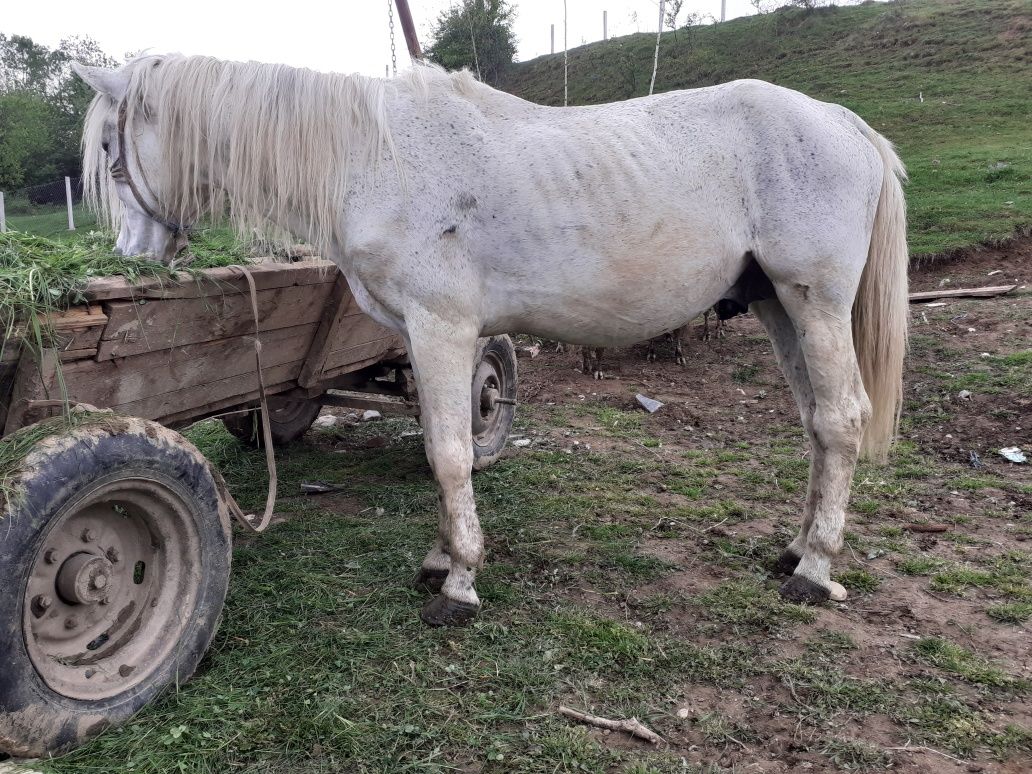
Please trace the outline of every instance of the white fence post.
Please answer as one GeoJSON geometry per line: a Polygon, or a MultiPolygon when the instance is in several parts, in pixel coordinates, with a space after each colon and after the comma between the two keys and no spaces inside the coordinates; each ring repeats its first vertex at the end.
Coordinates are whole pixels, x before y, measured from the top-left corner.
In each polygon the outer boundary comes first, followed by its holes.
{"type": "Polygon", "coordinates": [[[555,45],[554,24],[550,25],[551,55],[555,53],[555,45]]]}
{"type": "Polygon", "coordinates": [[[659,27],[656,40],[654,58],[654,65],[649,90],[649,96],[653,94],[656,77],[658,69],[658,59],[660,42],[664,20],[665,0],[659,0],[659,27]]]}
{"type": "Polygon", "coordinates": [[[4,193],[0,190],[0,233],[4,233],[7,231],[6,224],[5,212],[4,199],[4,193]]]}
{"type": "Polygon", "coordinates": [[[721,5],[721,16],[720,21],[723,22],[726,20],[726,0],[722,0],[721,5]]]}
{"type": "Polygon", "coordinates": [[[564,50],[564,107],[568,105],[568,54],[567,31],[568,26],[567,19],[567,5],[566,0],[563,1],[564,9],[563,38],[564,50]]]}
{"type": "Polygon", "coordinates": [[[603,40],[606,41],[608,40],[607,27],[607,11],[603,9],[603,40]]]}
{"type": "Polygon", "coordinates": [[[75,229],[73,210],[72,195],[70,177],[66,176],[65,179],[65,185],[67,206],[68,224],[68,230],[74,231],[75,229]]]}

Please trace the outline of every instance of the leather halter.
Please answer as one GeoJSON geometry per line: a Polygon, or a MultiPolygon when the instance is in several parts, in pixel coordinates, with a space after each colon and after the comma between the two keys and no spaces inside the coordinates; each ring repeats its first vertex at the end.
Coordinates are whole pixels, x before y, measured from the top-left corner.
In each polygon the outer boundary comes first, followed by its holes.
{"type": "MultiPolygon", "coordinates": [[[[119,155],[110,166],[110,172],[112,179],[126,183],[139,206],[148,217],[172,232],[172,237],[176,238],[188,232],[192,224],[184,224],[173,221],[160,215],[148,202],[141,192],[136,182],[130,174],[128,165],[124,162],[127,149],[125,138],[125,131],[127,119],[127,99],[123,99],[119,105],[118,112],[117,128],[119,148],[119,155]]],[[[158,202],[158,197],[154,193],[147,181],[139,154],[138,148],[134,145],[133,150],[134,159],[138,169],[141,182],[154,202],[158,202]]]]}

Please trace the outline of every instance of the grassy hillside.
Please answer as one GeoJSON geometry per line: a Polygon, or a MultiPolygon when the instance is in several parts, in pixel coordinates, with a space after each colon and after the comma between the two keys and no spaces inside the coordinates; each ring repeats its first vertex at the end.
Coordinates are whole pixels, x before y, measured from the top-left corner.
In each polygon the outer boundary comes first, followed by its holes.
{"type": "MultiPolygon", "coordinates": [[[[794,9],[663,35],[656,91],[704,86],[744,77],[764,79],[852,109],[897,144],[909,170],[910,240],[914,254],[927,254],[1007,236],[1017,227],[1032,224],[1032,3],[1027,0],[902,0],[806,13],[794,9]]],[[[570,104],[589,104],[641,96],[648,92],[655,34],[638,34],[574,49],[569,54],[570,104]]],[[[508,73],[502,87],[531,101],[554,105],[563,104],[562,55],[554,55],[519,64],[508,73]]]]}

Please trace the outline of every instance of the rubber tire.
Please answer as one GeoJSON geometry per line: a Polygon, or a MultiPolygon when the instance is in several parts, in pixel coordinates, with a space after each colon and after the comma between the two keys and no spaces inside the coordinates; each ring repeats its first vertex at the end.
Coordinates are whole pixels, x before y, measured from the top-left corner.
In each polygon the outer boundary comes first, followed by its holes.
{"type": "Polygon", "coordinates": [[[0,651],[3,655],[3,667],[0,671],[0,751],[16,757],[42,757],[66,752],[107,728],[124,722],[154,699],[167,686],[180,683],[191,677],[216,632],[228,586],[231,557],[231,530],[229,513],[221,503],[210,467],[201,453],[183,437],[155,423],[139,419],[112,417],[101,424],[63,431],[36,444],[10,483],[17,494],[0,513],[4,538],[0,543],[0,577],[5,578],[5,591],[0,596],[0,651]],[[23,634],[23,608],[27,577],[45,540],[50,519],[69,501],[89,492],[98,481],[143,472],[173,488],[190,505],[200,544],[199,590],[196,607],[179,644],[146,680],[113,697],[93,701],[75,700],[55,692],[41,679],[30,661],[23,634]]]}
{"type": "MultiPolygon", "coordinates": [[[[501,365],[505,388],[503,397],[515,399],[517,391],[517,359],[513,343],[508,334],[479,339],[475,360],[474,377],[478,367],[485,357],[492,354],[501,365]]],[[[485,469],[499,459],[506,447],[515,415],[515,405],[501,405],[499,409],[502,413],[502,421],[485,443],[478,443],[477,439],[473,438],[473,450],[474,454],[473,471],[479,471],[485,469]]],[[[471,395],[472,411],[479,410],[479,395],[471,395]]]]}
{"type": "MultiPolygon", "coordinates": [[[[297,401],[269,398],[271,429],[274,446],[285,446],[303,437],[321,412],[322,404],[316,399],[297,401]],[[277,406],[294,408],[296,413],[287,420],[277,420],[277,406]]],[[[264,448],[262,433],[260,414],[256,411],[221,418],[226,428],[243,443],[254,448],[264,448]]]]}

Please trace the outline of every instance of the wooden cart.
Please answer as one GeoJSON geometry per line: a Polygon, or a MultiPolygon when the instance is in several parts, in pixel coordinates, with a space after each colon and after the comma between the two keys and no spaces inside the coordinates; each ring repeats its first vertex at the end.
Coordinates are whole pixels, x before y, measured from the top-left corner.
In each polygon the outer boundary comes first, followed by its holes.
{"type": "MultiPolygon", "coordinates": [[[[189,678],[213,636],[228,585],[231,541],[229,507],[220,478],[194,446],[171,429],[257,404],[260,391],[254,352],[255,320],[250,289],[243,273],[229,267],[181,277],[179,282],[101,278],[87,286],[82,304],[50,318],[51,346],[41,350],[8,340],[0,357],[0,423],[6,444],[23,444],[16,469],[6,471],[0,516],[0,654],[0,752],[18,756],[41,756],[68,749],[105,727],[126,720],[168,684],[189,678]],[[40,433],[63,399],[115,412],[40,433]]],[[[325,404],[418,415],[418,403],[402,338],[361,313],[342,275],[329,262],[310,262],[253,266],[265,384],[276,445],[302,436],[325,404]]],[[[485,467],[503,451],[515,411],[516,365],[511,340],[504,336],[482,339],[471,383],[475,467],[485,467]]],[[[252,412],[222,418],[232,432],[247,442],[257,443],[252,412]]]]}

